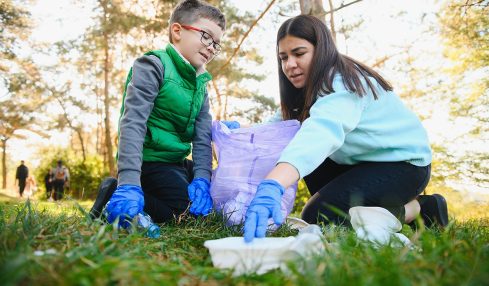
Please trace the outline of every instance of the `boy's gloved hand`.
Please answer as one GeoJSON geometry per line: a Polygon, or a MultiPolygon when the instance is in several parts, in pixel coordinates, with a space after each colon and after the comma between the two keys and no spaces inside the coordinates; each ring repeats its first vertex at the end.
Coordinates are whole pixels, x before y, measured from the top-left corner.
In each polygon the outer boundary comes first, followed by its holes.
{"type": "Polygon", "coordinates": [[[134,216],[143,211],[144,203],[144,195],[141,186],[131,185],[127,184],[118,186],[108,203],[106,208],[107,216],[109,223],[113,223],[119,216],[119,226],[126,228],[130,226],[130,222],[134,217],[134,216]]]}
{"type": "Polygon", "coordinates": [[[220,121],[230,129],[236,129],[240,128],[240,123],[236,121],[220,121]]]}
{"type": "Polygon", "coordinates": [[[244,230],[244,234],[245,242],[251,242],[254,237],[264,237],[268,226],[268,220],[271,216],[276,224],[280,225],[283,220],[280,208],[281,208],[281,199],[285,189],[277,181],[268,179],[269,180],[264,180],[258,185],[256,193],[247,210],[245,219],[244,230]]]}
{"type": "Polygon", "coordinates": [[[188,185],[188,193],[190,200],[192,203],[190,209],[190,213],[196,215],[207,215],[211,212],[213,203],[210,194],[210,183],[207,179],[201,178],[196,178],[188,185]]]}

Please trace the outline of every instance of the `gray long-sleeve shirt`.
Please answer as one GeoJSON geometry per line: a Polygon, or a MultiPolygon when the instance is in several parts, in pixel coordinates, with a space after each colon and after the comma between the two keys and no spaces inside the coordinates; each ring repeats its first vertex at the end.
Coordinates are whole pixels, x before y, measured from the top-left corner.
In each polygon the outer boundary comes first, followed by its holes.
{"type": "MultiPolygon", "coordinates": [[[[118,170],[118,185],[130,184],[141,186],[140,180],[141,172],[143,143],[147,130],[146,123],[152,110],[160,88],[163,83],[164,73],[164,69],[163,65],[158,57],[152,55],[139,57],[133,65],[132,78],[127,87],[126,95],[124,105],[124,112],[120,118],[119,129],[118,170]]],[[[202,107],[196,119],[194,135],[192,143],[192,156],[194,163],[194,177],[204,178],[210,181],[212,161],[211,138],[211,116],[209,112],[209,103],[208,94],[206,93],[202,107]]]]}

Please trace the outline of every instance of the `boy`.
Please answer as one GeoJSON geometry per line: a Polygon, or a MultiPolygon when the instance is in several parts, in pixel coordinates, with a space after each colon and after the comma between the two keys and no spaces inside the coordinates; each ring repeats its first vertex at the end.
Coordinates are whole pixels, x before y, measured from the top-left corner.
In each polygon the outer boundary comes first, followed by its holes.
{"type": "Polygon", "coordinates": [[[121,226],[126,227],[133,217],[144,210],[156,222],[165,222],[184,212],[191,200],[190,212],[195,215],[206,215],[212,210],[212,201],[209,193],[212,157],[211,148],[211,120],[206,84],[212,78],[204,67],[221,51],[220,40],[225,29],[225,18],[218,8],[197,0],[186,0],[179,3],[171,15],[169,36],[170,42],[164,50],[151,51],[136,60],[128,76],[122,105],[119,125],[118,180],[111,178],[104,180],[100,186],[99,194],[91,211],[92,217],[98,217],[107,202],[107,219],[111,223],[118,217],[121,226]],[[193,162],[185,159],[190,154],[191,142],[193,162]]]}

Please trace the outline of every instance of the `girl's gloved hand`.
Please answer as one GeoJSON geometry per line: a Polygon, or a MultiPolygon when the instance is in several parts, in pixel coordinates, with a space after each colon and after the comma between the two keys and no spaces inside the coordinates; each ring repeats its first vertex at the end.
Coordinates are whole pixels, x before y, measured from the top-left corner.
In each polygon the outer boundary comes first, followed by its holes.
{"type": "Polygon", "coordinates": [[[230,129],[236,129],[240,128],[240,123],[236,121],[221,121],[221,123],[222,123],[228,127],[230,129]]]}
{"type": "Polygon", "coordinates": [[[268,225],[268,220],[271,216],[276,224],[279,225],[283,222],[281,211],[281,200],[282,196],[285,191],[284,187],[274,180],[267,179],[262,181],[257,187],[257,191],[246,212],[244,228],[244,236],[245,242],[251,242],[254,237],[265,237],[266,232],[268,225]]]}

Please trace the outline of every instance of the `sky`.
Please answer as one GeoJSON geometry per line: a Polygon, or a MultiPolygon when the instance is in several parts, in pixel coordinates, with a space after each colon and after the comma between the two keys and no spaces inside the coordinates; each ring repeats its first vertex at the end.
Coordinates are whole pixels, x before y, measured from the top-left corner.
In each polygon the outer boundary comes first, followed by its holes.
{"type": "MultiPolygon", "coordinates": [[[[442,47],[439,39],[424,33],[429,23],[436,21],[434,14],[438,9],[441,1],[425,0],[389,0],[366,0],[342,10],[335,15],[335,22],[340,23],[353,23],[364,17],[365,21],[358,32],[348,41],[341,37],[337,39],[340,51],[367,63],[371,63],[382,56],[398,53],[399,48],[408,44],[413,44],[413,53],[417,54],[420,66],[425,65],[440,65],[442,47]]],[[[48,42],[78,38],[90,23],[91,6],[86,3],[84,8],[70,0],[37,0],[36,4],[30,8],[37,25],[32,35],[33,39],[48,42]]],[[[255,89],[266,96],[274,98],[278,104],[278,79],[275,55],[275,36],[280,22],[284,21],[286,17],[279,18],[279,23],[268,13],[260,22],[244,45],[257,45],[264,56],[265,63],[258,67],[251,66],[247,68],[254,69],[259,73],[266,75],[266,79],[258,84],[252,81],[246,83],[251,89],[255,89]]],[[[458,136],[467,130],[467,122],[459,122],[455,123],[448,120],[448,109],[440,106],[429,106],[422,102],[414,102],[417,114],[432,114],[422,122],[428,130],[431,140],[435,141],[458,136]]],[[[42,139],[34,135],[29,134],[33,139],[26,142],[19,140],[12,140],[9,151],[11,158],[15,161],[25,160],[33,165],[39,164],[31,150],[35,150],[37,146],[42,145],[60,144],[65,145],[69,144],[66,134],[56,134],[50,139],[42,139]]],[[[248,11],[257,14],[265,9],[270,1],[256,0],[229,0],[242,12],[248,11]]],[[[386,65],[380,72],[393,82],[394,87],[402,85],[402,80],[392,66],[386,65]]],[[[55,60],[47,56],[37,56],[37,62],[48,63],[55,60]]],[[[282,3],[298,2],[298,0],[276,1],[282,3]]],[[[297,15],[300,11],[291,11],[289,16],[297,15]]],[[[326,8],[329,1],[324,1],[326,8]]]]}
{"type": "MultiPolygon", "coordinates": [[[[338,37],[338,45],[341,51],[361,60],[368,62],[369,57],[379,57],[393,53],[403,44],[415,41],[426,27],[419,25],[419,19],[423,13],[434,13],[438,7],[437,1],[410,0],[412,1],[398,0],[383,1],[379,0],[366,0],[339,11],[336,21],[342,20],[341,17],[345,17],[347,22],[354,22],[360,15],[366,18],[368,26],[361,36],[355,35],[356,41],[375,43],[366,45],[358,45],[354,42],[346,45],[344,39],[338,37]],[[401,21],[391,15],[404,10],[406,14],[401,21]]],[[[38,0],[31,10],[38,25],[32,35],[34,39],[50,42],[73,39],[81,35],[90,23],[91,6],[87,4],[83,8],[78,4],[74,4],[72,0],[38,0]]],[[[268,75],[265,84],[259,84],[266,88],[267,95],[278,99],[278,89],[275,56],[275,34],[278,28],[278,24],[274,23],[270,11],[260,22],[245,44],[259,45],[266,61],[258,70],[268,75]]],[[[262,12],[270,1],[258,0],[229,0],[241,11],[248,11],[254,13],[262,12]]],[[[435,49],[441,44],[432,38],[417,44],[427,51],[431,45],[435,49]]],[[[298,15],[299,11],[290,12],[290,16],[298,15]]],[[[49,62],[49,57],[44,57],[42,62],[49,62]]],[[[291,3],[299,0],[287,0],[282,2],[291,3]]],[[[287,17],[281,17],[282,22],[287,17]]],[[[92,1],[84,1],[88,4],[92,1]]],[[[272,8],[276,8],[277,4],[272,8]]]]}

